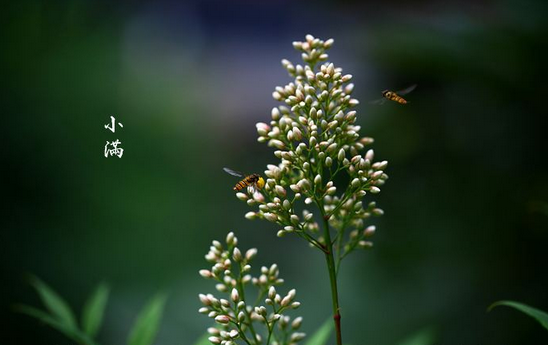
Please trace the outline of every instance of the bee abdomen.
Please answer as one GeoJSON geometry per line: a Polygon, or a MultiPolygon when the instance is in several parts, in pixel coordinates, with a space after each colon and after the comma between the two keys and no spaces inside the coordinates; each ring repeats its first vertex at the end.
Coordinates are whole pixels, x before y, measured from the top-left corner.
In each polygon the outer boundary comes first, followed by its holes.
{"type": "Polygon", "coordinates": [[[238,191],[239,191],[248,186],[249,185],[245,182],[245,178],[244,180],[240,181],[234,186],[233,190],[238,191]]]}

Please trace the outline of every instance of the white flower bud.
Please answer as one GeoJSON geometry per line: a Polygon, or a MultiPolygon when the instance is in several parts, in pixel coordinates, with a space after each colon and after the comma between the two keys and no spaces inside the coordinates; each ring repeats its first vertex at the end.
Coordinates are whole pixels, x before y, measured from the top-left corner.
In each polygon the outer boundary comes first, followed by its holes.
{"type": "Polygon", "coordinates": [[[256,248],[252,248],[248,250],[247,249],[245,256],[246,260],[249,261],[253,259],[256,255],[258,251],[256,248]]]}
{"type": "Polygon", "coordinates": [[[337,143],[332,143],[334,144],[329,145],[326,150],[327,153],[330,153],[336,150],[337,146],[338,146],[337,143]]]}
{"type": "Polygon", "coordinates": [[[339,161],[341,161],[345,158],[345,154],[346,154],[344,149],[342,148],[341,148],[338,153],[338,156],[337,157],[339,161]]]}
{"type": "Polygon", "coordinates": [[[231,246],[232,245],[236,245],[237,243],[237,239],[234,234],[235,233],[231,232],[227,234],[226,241],[227,245],[231,246]]]}
{"type": "Polygon", "coordinates": [[[281,197],[285,197],[286,193],[286,191],[282,186],[278,185],[275,186],[275,191],[277,195],[281,197]]]}
{"type": "Polygon", "coordinates": [[[298,127],[293,127],[293,136],[296,141],[300,141],[302,138],[302,133],[298,127]]]}
{"type": "Polygon", "coordinates": [[[215,321],[221,324],[228,324],[230,320],[229,316],[225,315],[219,315],[215,317],[215,321]]]}
{"type": "Polygon", "coordinates": [[[302,323],[303,318],[302,317],[298,317],[294,319],[291,325],[291,327],[295,330],[299,329],[302,323]]]}
{"type": "Polygon", "coordinates": [[[376,194],[380,193],[381,190],[379,190],[381,189],[375,186],[373,186],[370,188],[370,192],[374,194],[376,194]]]}
{"type": "Polygon", "coordinates": [[[257,218],[257,214],[254,212],[250,211],[245,214],[245,218],[246,218],[250,220],[256,219],[257,218]]]}
{"type": "Polygon", "coordinates": [[[331,38],[327,40],[323,43],[323,47],[326,49],[330,49],[334,42],[334,39],[331,38]]]}
{"type": "Polygon", "coordinates": [[[225,299],[221,299],[220,302],[221,306],[225,308],[230,308],[231,305],[229,301],[225,299]]]}
{"type": "Polygon", "coordinates": [[[376,171],[371,175],[371,179],[376,180],[380,178],[382,177],[380,176],[382,176],[384,172],[381,170],[377,171],[376,171]]]}
{"type": "Polygon", "coordinates": [[[260,136],[266,136],[270,130],[270,126],[265,123],[260,122],[256,124],[257,132],[260,136]]]}
{"type": "Polygon", "coordinates": [[[345,75],[341,78],[342,82],[347,82],[351,80],[352,79],[352,75],[350,74],[346,74],[348,75],[345,75]]]}
{"type": "Polygon", "coordinates": [[[233,254],[233,258],[236,262],[240,262],[242,258],[242,255],[240,250],[236,247],[235,249],[234,247],[233,254]]]}
{"type": "Polygon", "coordinates": [[[315,178],[314,179],[314,183],[317,185],[321,185],[322,181],[322,178],[320,174],[317,174],[315,178]]]}
{"type": "Polygon", "coordinates": [[[199,294],[199,298],[202,303],[207,306],[208,306],[212,305],[212,301],[205,295],[203,294],[199,294]]]}
{"type": "Polygon", "coordinates": [[[374,150],[370,149],[366,152],[365,159],[371,161],[374,159],[374,150]]]}
{"type": "Polygon", "coordinates": [[[222,341],[220,338],[213,336],[212,336],[207,339],[213,344],[221,344],[221,340],[222,341]]]}
{"type": "Polygon", "coordinates": [[[358,242],[358,246],[361,248],[368,249],[373,247],[373,243],[369,241],[366,241],[362,240],[358,242]]]}
{"type": "Polygon", "coordinates": [[[218,335],[220,334],[220,330],[214,327],[209,327],[207,330],[207,332],[211,335],[216,336],[214,335],[218,335]]]}
{"type": "Polygon", "coordinates": [[[237,192],[239,193],[236,193],[236,197],[240,200],[243,201],[247,201],[249,198],[247,194],[241,192],[237,192]]]}
{"type": "Polygon", "coordinates": [[[274,222],[278,220],[278,219],[277,215],[267,212],[269,213],[264,213],[264,218],[272,222],[274,222]]]}
{"type": "Polygon", "coordinates": [[[208,270],[203,269],[199,271],[199,273],[202,277],[207,278],[211,278],[213,276],[211,272],[208,270]]]}
{"type": "Polygon", "coordinates": [[[284,209],[286,210],[290,210],[291,208],[291,203],[290,201],[286,199],[286,200],[283,201],[283,205],[282,203],[284,209]]]}
{"type": "Polygon", "coordinates": [[[380,171],[386,169],[387,165],[388,165],[388,161],[384,160],[386,161],[377,162],[372,165],[372,168],[380,171]]]}
{"type": "Polygon", "coordinates": [[[294,309],[296,309],[300,307],[301,303],[299,302],[294,302],[291,304],[291,308],[294,309]]]}
{"type": "Polygon", "coordinates": [[[308,196],[305,200],[305,204],[307,204],[307,205],[312,203],[314,201],[309,197],[308,196]]]}
{"type": "Polygon", "coordinates": [[[368,227],[364,230],[364,237],[369,237],[373,236],[376,230],[376,227],[373,225],[372,225],[368,227]]]}
{"type": "Polygon", "coordinates": [[[288,231],[286,231],[282,229],[283,230],[279,230],[277,233],[277,237],[281,237],[280,238],[285,236],[287,232],[288,231]]]}
{"type": "Polygon", "coordinates": [[[269,287],[268,296],[270,299],[274,299],[276,295],[276,290],[274,286],[269,287]]]}
{"type": "Polygon", "coordinates": [[[372,213],[376,216],[381,216],[385,213],[384,212],[382,209],[378,208],[374,208],[372,211],[372,213]]]}
{"type": "Polygon", "coordinates": [[[303,339],[306,335],[305,333],[299,332],[294,332],[291,337],[291,341],[292,343],[296,343],[303,339]]]}
{"type": "Polygon", "coordinates": [[[329,188],[328,188],[326,192],[329,195],[334,195],[336,192],[337,188],[334,186],[329,188]]]}
{"type": "Polygon", "coordinates": [[[239,295],[238,290],[234,288],[231,293],[231,298],[233,302],[238,302],[239,300],[239,295]]]}
{"type": "MultiPolygon", "coordinates": [[[[236,329],[232,329],[232,330],[228,332],[228,336],[231,338],[234,338],[238,336],[239,334],[237,330],[236,329]]],[[[225,345],[227,344],[226,342],[225,345]]]]}
{"type": "Polygon", "coordinates": [[[274,147],[279,149],[283,149],[285,148],[285,144],[281,141],[276,139],[271,139],[269,142],[269,146],[274,147]]]}

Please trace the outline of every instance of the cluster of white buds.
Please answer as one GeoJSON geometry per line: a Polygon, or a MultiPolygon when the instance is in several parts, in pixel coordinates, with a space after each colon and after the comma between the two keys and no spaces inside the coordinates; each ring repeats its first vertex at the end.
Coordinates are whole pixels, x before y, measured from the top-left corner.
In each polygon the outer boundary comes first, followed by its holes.
{"type": "Polygon", "coordinates": [[[213,241],[209,251],[205,258],[214,265],[209,269],[204,269],[199,272],[202,277],[216,281],[216,290],[227,295],[226,298],[218,298],[211,294],[200,294],[199,299],[204,306],[198,311],[215,320],[217,327],[208,328],[210,342],[214,344],[235,345],[240,341],[249,345],[260,345],[266,340],[265,344],[282,345],[295,345],[304,338],[304,333],[298,332],[302,321],[302,317],[297,317],[292,321],[290,317],[283,314],[289,310],[298,308],[301,304],[295,300],[296,292],[293,288],[284,296],[278,294],[275,286],[281,285],[283,281],[279,276],[279,268],[275,263],[269,267],[262,266],[258,276],[253,276],[251,272],[251,262],[257,254],[257,249],[253,248],[248,250],[244,253],[237,246],[238,240],[231,231],[226,238],[226,247],[218,241],[213,241]],[[252,286],[257,291],[253,299],[247,298],[252,286]]]}
{"type": "Polygon", "coordinates": [[[278,232],[278,237],[293,232],[307,240],[313,245],[325,250],[327,245],[323,236],[318,234],[320,216],[335,231],[339,260],[355,248],[370,248],[372,243],[364,240],[373,234],[365,224],[369,217],[382,215],[383,211],[373,202],[364,203],[363,196],[378,194],[388,177],[385,171],[388,161],[374,161],[374,151],[365,147],[373,143],[373,138],[359,136],[360,126],[356,124],[357,112],[353,109],[359,102],[351,96],[354,86],[349,82],[353,77],[349,74],[344,74],[342,69],[327,61],[328,57],[326,52],[333,44],[333,39],[323,41],[308,34],[304,42],[293,42],[294,48],[301,52],[304,64],[294,64],[284,59],[282,64],[294,81],[283,87],[276,87],[272,97],[286,104],[272,109],[270,123],[257,123],[258,141],[275,148],[274,154],[281,162],[269,165],[265,171],[266,183],[263,190],[237,194],[239,199],[258,209],[246,214],[246,218],[252,219],[261,218],[278,224],[281,228],[278,232]],[[308,208],[314,204],[320,213],[316,216],[308,208]]]}

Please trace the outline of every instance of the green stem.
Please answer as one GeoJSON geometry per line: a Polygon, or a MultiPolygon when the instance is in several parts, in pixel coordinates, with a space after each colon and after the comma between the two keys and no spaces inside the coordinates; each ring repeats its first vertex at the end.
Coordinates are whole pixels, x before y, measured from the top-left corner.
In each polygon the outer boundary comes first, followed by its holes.
{"type": "Polygon", "coordinates": [[[329,273],[330,282],[331,288],[332,299],[333,317],[335,326],[337,345],[342,345],[341,322],[341,318],[338,298],[337,279],[336,269],[335,264],[333,252],[333,246],[331,240],[329,225],[328,220],[330,218],[326,216],[321,202],[317,202],[323,216],[324,228],[325,245],[326,249],[324,252],[329,273]]]}

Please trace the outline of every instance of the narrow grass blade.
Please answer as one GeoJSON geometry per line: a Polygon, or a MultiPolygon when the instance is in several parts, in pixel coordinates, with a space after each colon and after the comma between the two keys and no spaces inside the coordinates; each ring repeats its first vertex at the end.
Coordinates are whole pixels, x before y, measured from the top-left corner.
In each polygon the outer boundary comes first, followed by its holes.
{"type": "Polygon", "coordinates": [[[542,326],[548,330],[548,313],[521,303],[512,301],[499,301],[491,305],[488,309],[490,312],[494,307],[499,306],[506,306],[514,308],[532,317],[538,321],[542,326]]]}
{"type": "Polygon", "coordinates": [[[30,283],[37,291],[41,299],[45,306],[49,311],[52,317],[65,326],[70,329],[77,330],[76,320],[72,311],[66,301],[59,296],[56,292],[45,283],[35,276],[30,276],[30,283]]]}
{"type": "Polygon", "coordinates": [[[81,321],[82,325],[82,330],[88,335],[93,338],[99,330],[102,323],[104,312],[107,302],[110,290],[108,286],[104,283],[100,283],[93,293],[89,298],[84,306],[82,313],[82,317],[81,321]]]}
{"type": "Polygon", "coordinates": [[[33,307],[25,305],[17,305],[14,309],[18,312],[28,315],[37,319],[47,325],[55,329],[63,334],[68,338],[72,340],[77,343],[87,345],[96,345],[92,339],[83,334],[78,330],[67,326],[49,314],[43,311],[33,307]]]}
{"type": "Polygon", "coordinates": [[[431,345],[435,343],[436,338],[434,329],[431,327],[427,327],[413,333],[402,341],[397,344],[400,345],[431,345]]]}
{"type": "Polygon", "coordinates": [[[156,294],[140,312],[128,337],[128,345],[151,345],[155,338],[160,325],[162,315],[167,296],[164,294],[156,294]]]}
{"type": "Polygon", "coordinates": [[[305,345],[326,345],[334,326],[334,323],[332,319],[328,319],[304,344],[305,345]]]}

